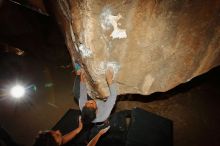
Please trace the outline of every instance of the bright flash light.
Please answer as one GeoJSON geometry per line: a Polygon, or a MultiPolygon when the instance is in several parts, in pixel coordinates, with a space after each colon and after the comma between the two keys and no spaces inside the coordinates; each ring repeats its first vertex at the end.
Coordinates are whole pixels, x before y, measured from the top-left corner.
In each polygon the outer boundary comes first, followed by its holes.
{"type": "Polygon", "coordinates": [[[11,88],[10,92],[12,96],[12,97],[17,98],[22,98],[20,97],[24,96],[25,92],[24,86],[23,88],[21,85],[17,85],[15,86],[12,88],[11,88]]]}

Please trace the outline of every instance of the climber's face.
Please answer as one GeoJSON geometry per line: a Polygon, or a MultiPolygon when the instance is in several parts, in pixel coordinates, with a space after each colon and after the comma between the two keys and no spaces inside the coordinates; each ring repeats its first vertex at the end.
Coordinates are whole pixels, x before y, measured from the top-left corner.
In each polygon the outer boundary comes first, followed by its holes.
{"type": "Polygon", "coordinates": [[[90,108],[97,109],[97,105],[95,101],[96,100],[89,100],[85,103],[85,107],[90,108]]]}

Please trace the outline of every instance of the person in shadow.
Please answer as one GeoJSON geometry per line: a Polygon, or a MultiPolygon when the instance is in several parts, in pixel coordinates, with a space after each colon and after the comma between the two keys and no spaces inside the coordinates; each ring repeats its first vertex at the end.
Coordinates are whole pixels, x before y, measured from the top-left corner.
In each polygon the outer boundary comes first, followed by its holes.
{"type": "MultiPolygon", "coordinates": [[[[40,131],[34,142],[33,146],[59,146],[64,145],[74,138],[76,135],[80,133],[83,127],[82,121],[80,116],[79,119],[78,127],[70,132],[64,135],[58,130],[54,131],[55,130],[40,131]]],[[[85,144],[87,146],[95,146],[101,136],[107,132],[110,127],[106,127],[106,128],[100,130],[97,134],[87,145],[85,144]]]]}

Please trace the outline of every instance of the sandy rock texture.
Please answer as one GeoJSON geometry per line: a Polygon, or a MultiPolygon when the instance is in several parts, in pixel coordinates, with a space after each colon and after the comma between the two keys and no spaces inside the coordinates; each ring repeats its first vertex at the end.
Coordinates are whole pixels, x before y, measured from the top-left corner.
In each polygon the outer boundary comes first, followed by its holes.
{"type": "Polygon", "coordinates": [[[65,36],[67,45],[72,58],[73,62],[80,62],[86,73],[89,87],[98,93],[99,97],[107,96],[109,92],[107,84],[105,80],[105,72],[109,65],[113,67],[115,74],[115,80],[118,84],[118,94],[135,93],[146,95],[160,91],[166,91],[182,83],[186,82],[220,64],[220,0],[142,0],[72,0],[54,0],[51,4],[58,23],[59,23],[65,36]]]}

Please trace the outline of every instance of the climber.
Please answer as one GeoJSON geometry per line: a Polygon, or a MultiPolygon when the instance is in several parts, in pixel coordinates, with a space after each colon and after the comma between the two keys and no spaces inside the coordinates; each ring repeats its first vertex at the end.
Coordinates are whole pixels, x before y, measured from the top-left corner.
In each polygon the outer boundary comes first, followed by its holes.
{"type": "Polygon", "coordinates": [[[106,101],[98,99],[91,98],[88,96],[87,98],[87,90],[85,82],[86,82],[84,72],[83,74],[83,69],[81,69],[79,64],[75,64],[76,74],[77,74],[74,85],[74,97],[78,100],[80,109],[82,113],[82,121],[87,124],[91,122],[94,123],[99,124],[103,124],[108,118],[114,106],[116,99],[117,95],[116,90],[116,83],[114,83],[113,79],[114,73],[112,68],[111,67],[107,68],[106,75],[106,80],[108,84],[110,92],[110,96],[106,98],[106,101]],[[80,89],[80,94],[79,92],[80,89]]]}

